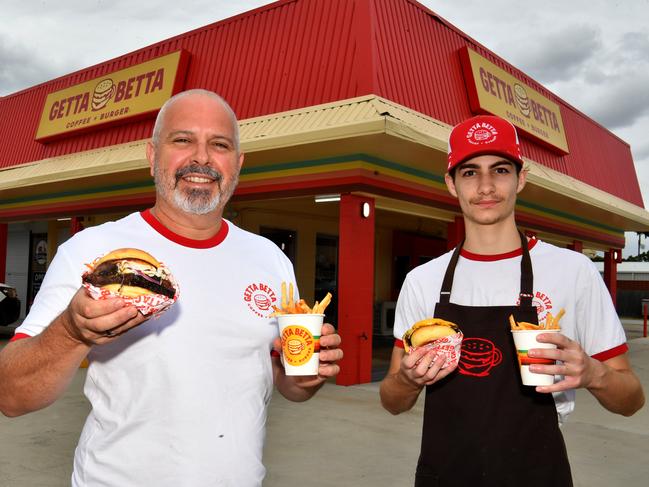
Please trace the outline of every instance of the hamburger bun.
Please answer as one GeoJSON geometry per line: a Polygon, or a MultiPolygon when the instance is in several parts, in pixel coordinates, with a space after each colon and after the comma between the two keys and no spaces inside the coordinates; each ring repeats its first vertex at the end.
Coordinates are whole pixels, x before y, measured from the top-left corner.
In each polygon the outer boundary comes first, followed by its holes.
{"type": "Polygon", "coordinates": [[[437,318],[428,318],[418,322],[413,325],[404,333],[403,338],[404,349],[408,354],[414,348],[423,346],[427,344],[432,343],[444,337],[454,335],[460,332],[459,328],[454,323],[437,318]]]}

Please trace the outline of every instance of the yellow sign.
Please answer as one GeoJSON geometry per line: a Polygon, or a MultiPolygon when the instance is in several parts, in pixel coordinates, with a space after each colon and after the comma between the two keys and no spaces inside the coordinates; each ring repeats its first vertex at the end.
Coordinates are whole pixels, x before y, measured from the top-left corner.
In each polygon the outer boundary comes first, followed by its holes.
{"type": "Polygon", "coordinates": [[[477,113],[485,111],[508,120],[517,127],[541,141],[558,149],[565,153],[569,153],[567,140],[559,106],[538,92],[523,83],[513,76],[489,61],[474,51],[465,47],[460,53],[467,89],[472,110],[477,113]]]}
{"type": "Polygon", "coordinates": [[[48,94],[41,116],[35,140],[45,140],[97,126],[151,113],[159,109],[165,101],[182,88],[188,59],[187,52],[177,51],[140,64],[96,78],[80,84],[48,94]]]}

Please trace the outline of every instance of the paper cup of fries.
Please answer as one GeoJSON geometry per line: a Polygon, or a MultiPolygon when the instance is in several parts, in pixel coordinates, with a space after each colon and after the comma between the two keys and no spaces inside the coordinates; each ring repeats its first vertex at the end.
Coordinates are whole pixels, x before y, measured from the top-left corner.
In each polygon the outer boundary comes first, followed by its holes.
{"type": "Polygon", "coordinates": [[[320,337],[324,318],[324,314],[283,314],[277,316],[282,347],[282,355],[285,372],[287,376],[310,376],[317,375],[319,366],[320,337]]]}
{"type": "Polygon", "coordinates": [[[329,292],[321,302],[316,301],[313,307],[309,307],[303,299],[293,300],[294,288],[292,283],[287,287],[286,283],[282,281],[281,290],[281,308],[275,307],[271,316],[277,317],[282,347],[282,359],[286,376],[308,376],[317,375],[319,366],[320,339],[324,318],[324,311],[331,301],[332,296],[329,292]]]}
{"type": "Polygon", "coordinates": [[[544,333],[557,333],[561,331],[557,329],[539,329],[535,330],[512,330],[512,333],[517,353],[522,382],[525,385],[533,386],[544,385],[552,385],[554,382],[554,375],[533,373],[528,369],[531,364],[553,365],[557,362],[553,360],[542,358],[532,358],[528,356],[528,350],[533,348],[548,349],[557,348],[555,344],[538,342],[536,339],[539,334],[544,333]]]}
{"type": "Polygon", "coordinates": [[[516,322],[513,316],[509,317],[510,325],[517,353],[522,382],[525,385],[533,386],[542,385],[552,385],[554,382],[554,375],[533,373],[528,369],[531,364],[554,365],[556,361],[543,358],[532,358],[527,355],[530,348],[553,349],[557,348],[556,344],[537,342],[537,335],[544,333],[556,333],[560,332],[559,321],[565,314],[565,310],[561,309],[556,317],[548,312],[546,318],[545,322],[537,324],[522,322],[516,322]]]}

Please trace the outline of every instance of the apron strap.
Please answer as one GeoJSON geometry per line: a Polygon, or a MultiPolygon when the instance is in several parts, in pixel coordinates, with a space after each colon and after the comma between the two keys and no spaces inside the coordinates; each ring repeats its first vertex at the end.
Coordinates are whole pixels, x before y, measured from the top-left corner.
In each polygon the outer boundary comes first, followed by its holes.
{"type": "Polygon", "coordinates": [[[531,260],[529,252],[527,239],[523,233],[519,231],[521,242],[522,255],[521,264],[521,269],[520,300],[520,306],[532,306],[533,290],[533,274],[531,260]]]}
{"type": "MultiPolygon", "coordinates": [[[[519,231],[521,242],[522,257],[521,262],[520,305],[523,306],[531,306],[533,295],[533,274],[531,260],[529,253],[527,240],[523,233],[519,231]]],[[[455,269],[464,243],[464,238],[454,251],[448,266],[444,277],[440,294],[439,302],[443,304],[449,304],[455,269]]]]}
{"type": "Polygon", "coordinates": [[[449,304],[452,286],[456,265],[458,261],[461,249],[465,241],[464,238],[456,248],[447,267],[446,272],[444,277],[440,294],[439,302],[442,304],[449,304]]]}

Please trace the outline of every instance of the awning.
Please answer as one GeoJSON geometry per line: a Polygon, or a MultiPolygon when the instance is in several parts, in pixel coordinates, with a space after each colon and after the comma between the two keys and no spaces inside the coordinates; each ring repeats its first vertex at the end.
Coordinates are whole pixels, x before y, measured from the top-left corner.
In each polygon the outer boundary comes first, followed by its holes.
{"type": "MultiPolygon", "coordinates": [[[[240,121],[240,137],[242,149],[246,155],[241,181],[249,195],[254,195],[256,185],[266,180],[275,182],[290,174],[292,178],[285,181],[315,179],[335,165],[337,171],[371,172],[380,165],[383,177],[395,181],[402,179],[439,193],[446,192],[443,183],[448,136],[451,126],[376,96],[365,96],[240,121]],[[335,161],[338,156],[346,156],[345,161],[335,161]],[[353,167],[351,159],[360,161],[353,167]]],[[[41,205],[47,204],[48,198],[58,198],[66,191],[87,192],[90,197],[94,188],[105,188],[108,182],[139,185],[150,178],[145,153],[146,139],[133,142],[47,159],[0,171],[0,219],[4,208],[29,203],[30,198],[38,198],[41,205]]],[[[619,237],[624,231],[649,231],[649,211],[528,159],[528,184],[519,199],[521,210],[547,219],[594,227],[619,237]]],[[[389,199],[383,198],[382,205],[389,209],[389,199]]],[[[403,211],[404,206],[395,204],[395,211],[403,211]]],[[[371,193],[366,186],[363,191],[371,193]]]]}

